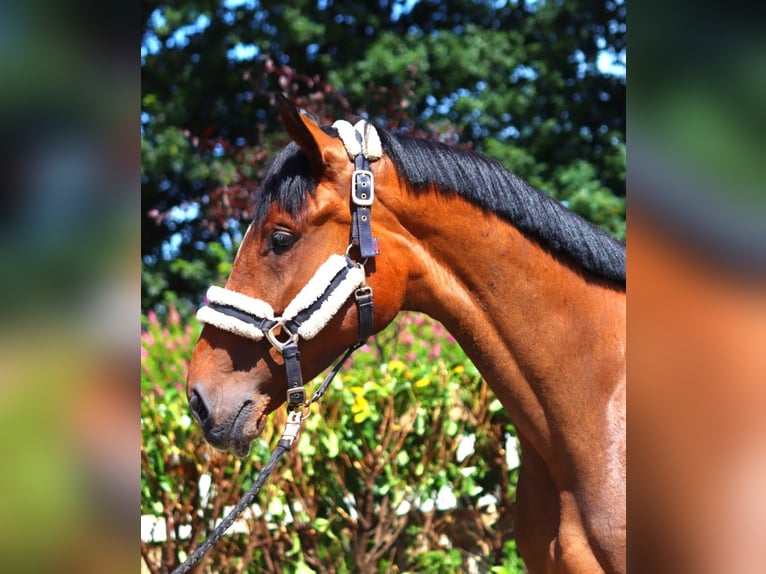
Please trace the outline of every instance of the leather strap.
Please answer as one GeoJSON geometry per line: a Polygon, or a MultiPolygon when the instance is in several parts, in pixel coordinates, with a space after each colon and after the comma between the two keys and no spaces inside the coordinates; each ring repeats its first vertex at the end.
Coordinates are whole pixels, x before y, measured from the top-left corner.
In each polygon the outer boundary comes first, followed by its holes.
{"type": "Polygon", "coordinates": [[[341,358],[337,361],[320,386],[315,392],[311,399],[311,403],[315,402],[321,398],[325,393],[329,385],[353,352],[362,346],[373,332],[374,321],[373,310],[373,294],[372,289],[368,286],[363,286],[356,291],[355,296],[357,303],[359,322],[359,338],[355,344],[348,348],[341,358]]]}
{"type": "Polygon", "coordinates": [[[352,206],[352,243],[360,248],[360,255],[362,259],[374,257],[379,254],[378,240],[372,236],[371,219],[371,208],[374,198],[374,177],[369,168],[369,161],[360,153],[354,159],[355,169],[352,178],[351,202],[352,206]]]}
{"type": "Polygon", "coordinates": [[[364,286],[356,290],[355,296],[357,304],[359,323],[359,339],[356,346],[361,346],[369,337],[372,334],[374,325],[374,313],[373,294],[372,289],[368,286],[364,286]]]}
{"type": "Polygon", "coordinates": [[[291,411],[305,404],[305,390],[303,384],[300,362],[300,353],[296,341],[290,341],[283,347],[282,352],[284,360],[287,379],[287,409],[291,411]]]}
{"type": "Polygon", "coordinates": [[[373,257],[379,254],[379,249],[377,246],[377,238],[372,238],[371,221],[371,211],[369,207],[356,207],[353,214],[355,233],[355,237],[351,238],[354,244],[359,246],[361,259],[373,257]]]}

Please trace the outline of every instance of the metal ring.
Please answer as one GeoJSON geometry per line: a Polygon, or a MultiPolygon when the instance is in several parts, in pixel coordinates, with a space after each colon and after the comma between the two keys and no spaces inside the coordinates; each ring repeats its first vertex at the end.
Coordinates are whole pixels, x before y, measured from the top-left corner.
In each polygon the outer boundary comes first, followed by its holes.
{"type": "Polygon", "coordinates": [[[347,247],[345,254],[346,259],[353,262],[357,265],[364,267],[369,259],[365,258],[360,261],[356,261],[350,256],[350,252],[353,247],[360,247],[351,243],[347,247]]]}
{"type": "Polygon", "coordinates": [[[371,286],[367,285],[368,284],[364,284],[355,290],[354,294],[357,301],[361,297],[365,295],[371,295],[373,291],[371,286]]]}
{"type": "Polygon", "coordinates": [[[263,334],[266,338],[276,350],[282,353],[285,346],[292,342],[296,342],[298,339],[298,333],[292,333],[286,326],[285,322],[281,319],[263,334]],[[280,341],[277,337],[275,331],[277,328],[281,328],[282,332],[287,333],[288,337],[285,341],[280,341]]]}

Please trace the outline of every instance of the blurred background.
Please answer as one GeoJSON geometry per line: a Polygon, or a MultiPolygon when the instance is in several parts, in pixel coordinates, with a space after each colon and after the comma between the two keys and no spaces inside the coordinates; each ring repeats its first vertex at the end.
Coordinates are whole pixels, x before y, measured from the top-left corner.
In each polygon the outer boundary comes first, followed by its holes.
{"type": "Polygon", "coordinates": [[[32,1],[3,3],[0,7],[0,177],[3,201],[0,219],[0,466],[0,569],[5,572],[126,572],[138,569],[136,545],[124,543],[137,537],[139,492],[138,341],[140,320],[139,265],[140,148],[139,133],[140,70],[135,42],[139,20],[139,7],[116,3],[32,1]]]}
{"type": "Polygon", "coordinates": [[[628,336],[629,482],[628,491],[629,541],[631,569],[640,572],[747,573],[763,571],[762,551],[766,540],[766,371],[763,352],[766,335],[766,201],[766,38],[756,29],[760,10],[720,2],[637,2],[630,5],[630,96],[628,100],[628,336]]]}

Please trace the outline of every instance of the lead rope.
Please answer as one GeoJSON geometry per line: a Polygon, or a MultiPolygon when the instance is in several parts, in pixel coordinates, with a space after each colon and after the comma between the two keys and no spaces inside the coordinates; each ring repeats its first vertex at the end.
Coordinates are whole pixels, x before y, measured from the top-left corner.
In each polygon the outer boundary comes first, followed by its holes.
{"type": "Polygon", "coordinates": [[[332,381],[353,352],[364,344],[365,340],[360,340],[348,349],[336,363],[315,392],[311,399],[306,405],[306,414],[297,409],[290,411],[283,433],[268,461],[261,470],[255,482],[230,512],[219,524],[202,544],[195,549],[180,566],[173,570],[171,574],[186,574],[221,537],[252,502],[273,471],[281,457],[291,449],[298,436],[303,422],[309,415],[311,405],[321,399],[332,381]]]}
{"type": "Polygon", "coordinates": [[[205,541],[193,551],[180,566],[173,570],[172,574],[186,574],[223,535],[239,516],[251,503],[273,471],[281,457],[290,449],[298,434],[304,417],[300,411],[292,411],[288,416],[288,421],[282,436],[267,462],[262,469],[255,482],[230,512],[213,531],[205,541]]]}

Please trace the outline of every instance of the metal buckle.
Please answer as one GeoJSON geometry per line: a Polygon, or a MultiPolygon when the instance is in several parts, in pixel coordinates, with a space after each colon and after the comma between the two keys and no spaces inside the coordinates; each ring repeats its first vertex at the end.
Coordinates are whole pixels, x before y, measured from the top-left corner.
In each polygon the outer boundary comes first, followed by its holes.
{"type": "Polygon", "coordinates": [[[287,389],[286,393],[288,409],[292,410],[298,407],[302,406],[306,404],[306,395],[304,386],[287,389]]]}
{"type": "Polygon", "coordinates": [[[352,173],[352,191],[351,196],[353,204],[360,206],[372,206],[374,199],[374,178],[372,173],[370,170],[358,169],[352,173]],[[361,185],[358,182],[358,175],[369,176],[369,186],[365,185],[364,181],[361,185]]]}
{"type": "Polygon", "coordinates": [[[264,334],[267,339],[275,349],[282,353],[285,346],[290,343],[298,340],[298,334],[290,332],[283,321],[281,319],[264,334]],[[282,332],[286,333],[288,337],[285,341],[279,341],[275,332],[277,328],[281,328],[282,332]]]}
{"type": "Polygon", "coordinates": [[[371,286],[367,285],[363,285],[355,290],[354,294],[357,301],[362,297],[366,295],[371,296],[373,292],[371,286]]]}

